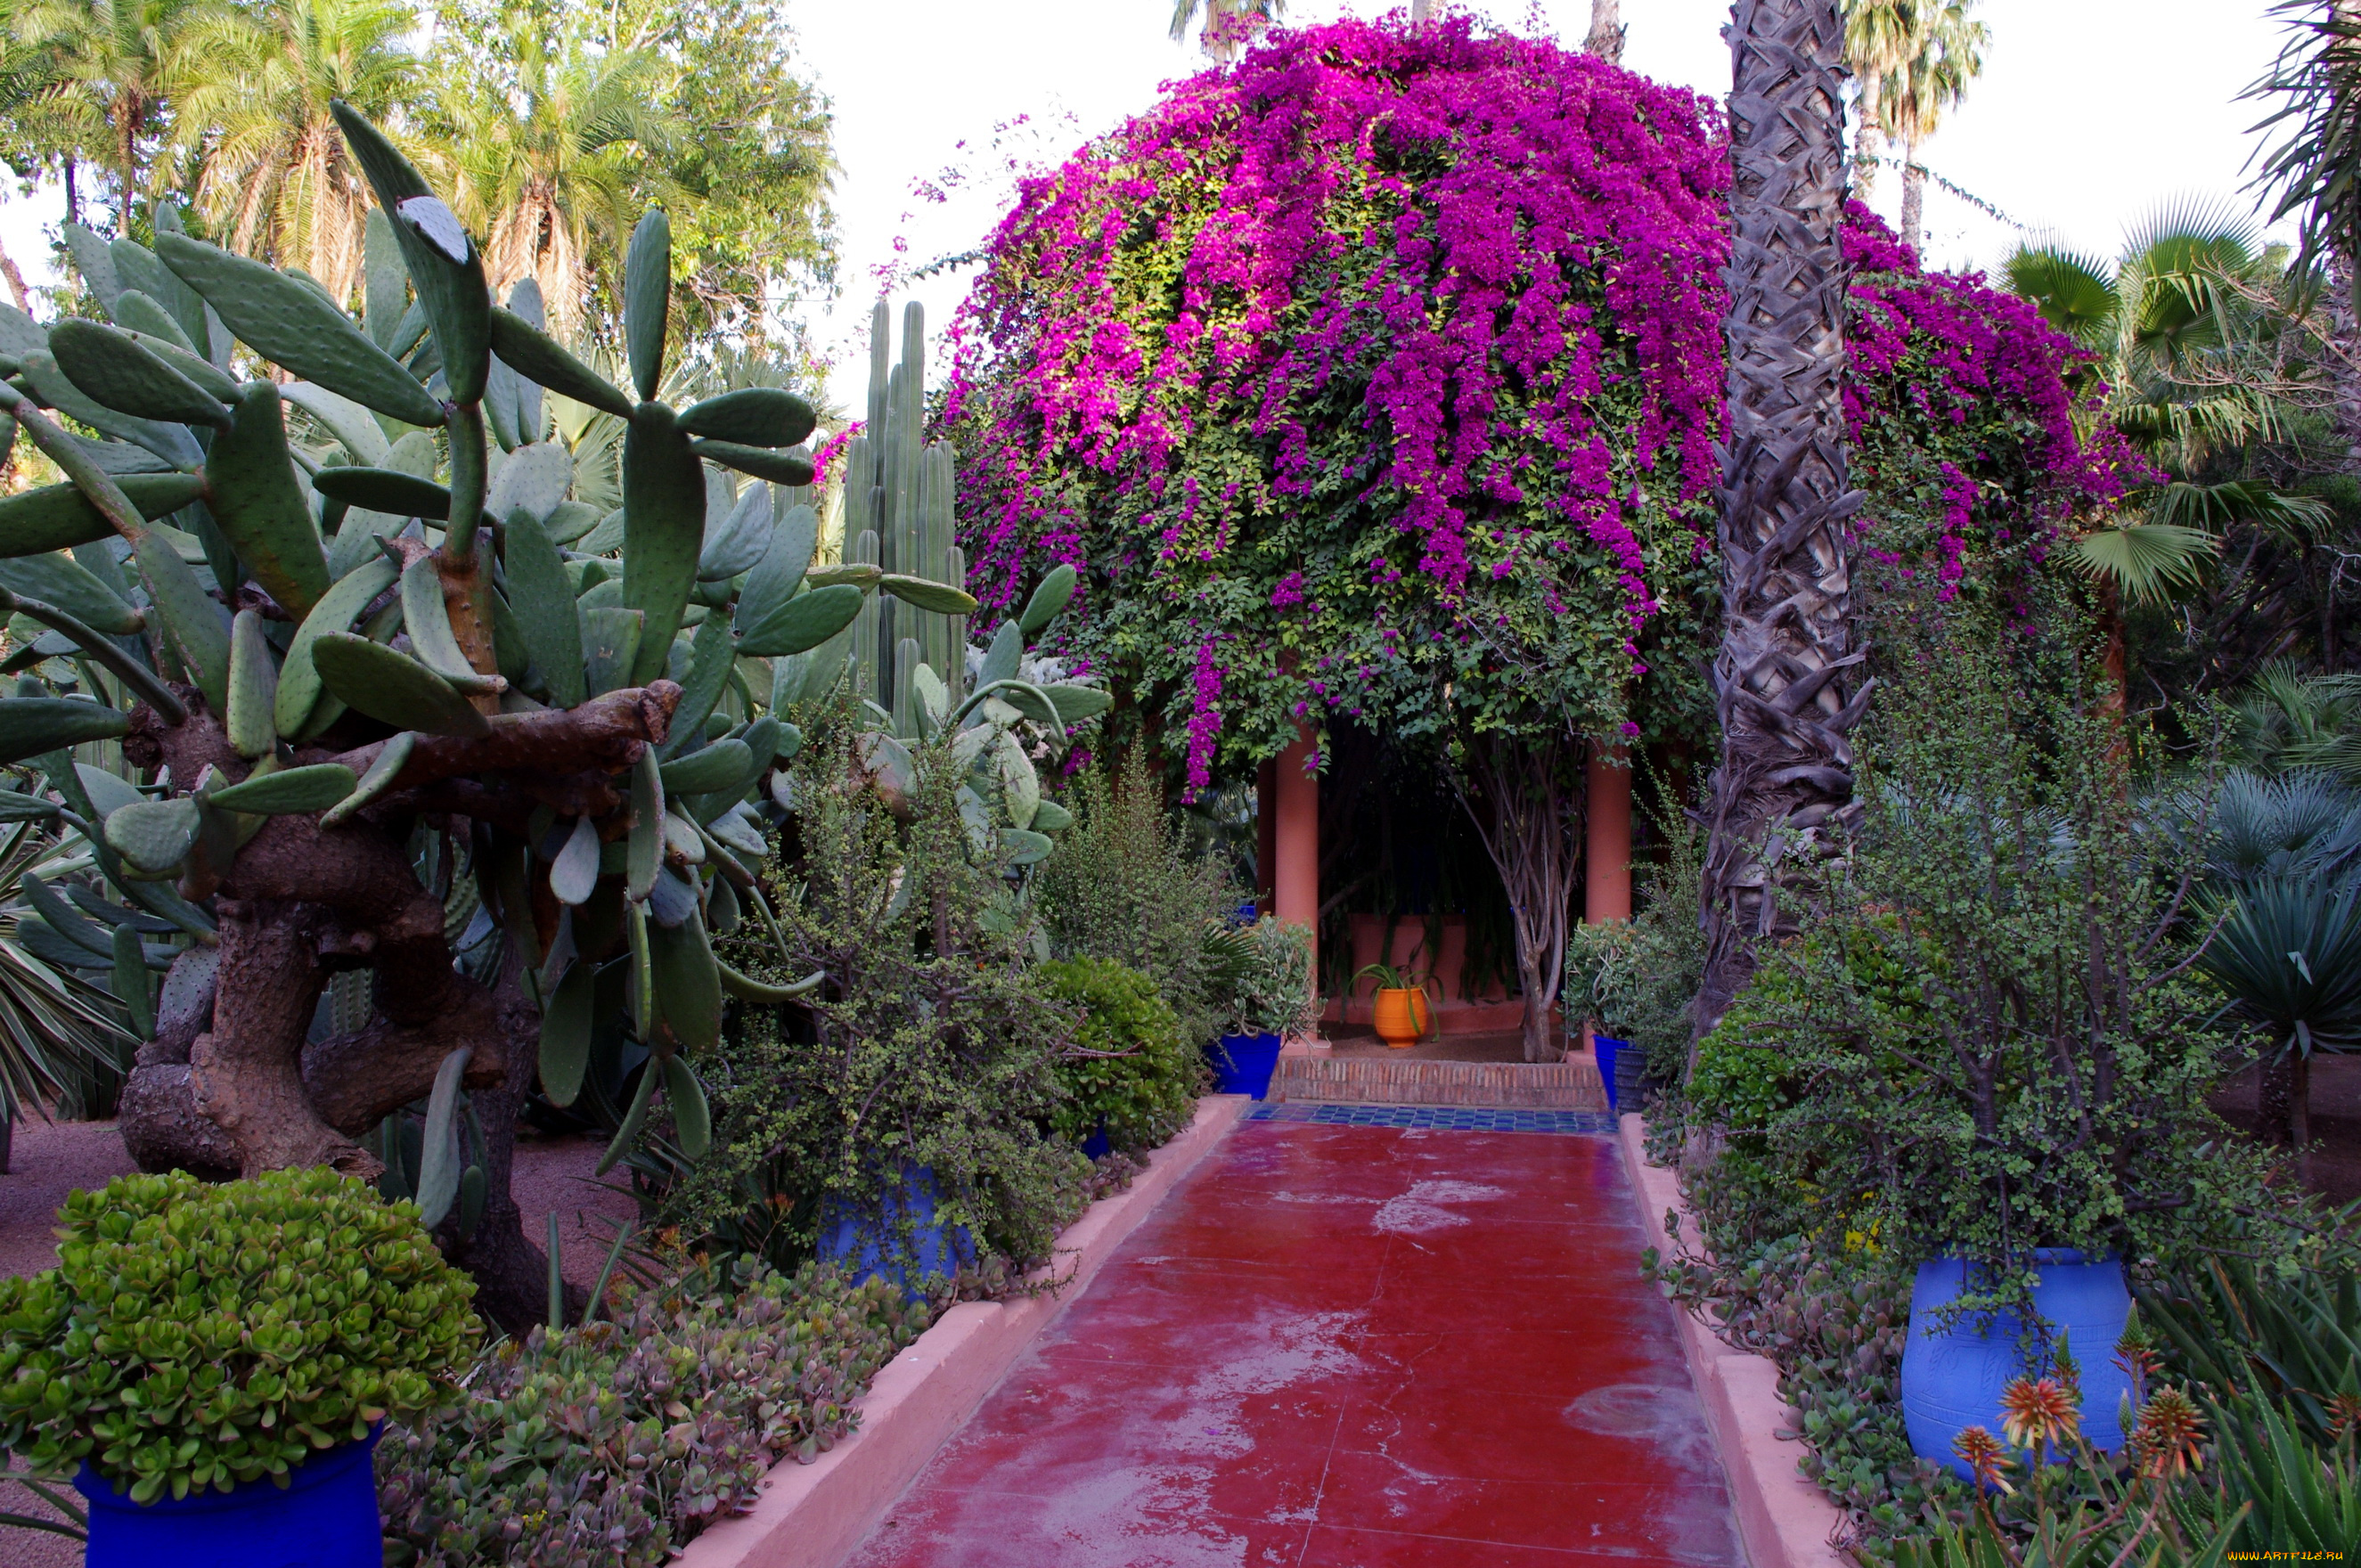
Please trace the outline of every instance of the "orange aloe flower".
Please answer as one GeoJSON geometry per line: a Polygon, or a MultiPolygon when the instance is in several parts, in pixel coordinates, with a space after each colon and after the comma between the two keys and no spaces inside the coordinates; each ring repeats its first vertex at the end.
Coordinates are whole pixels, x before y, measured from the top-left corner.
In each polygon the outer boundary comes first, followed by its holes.
{"type": "Polygon", "coordinates": [[[2001,1397],[2004,1431],[2012,1445],[2028,1449],[2038,1442],[2055,1447],[2079,1433],[2079,1403],[2072,1391],[2054,1376],[2033,1379],[2019,1377],[2008,1385],[2001,1397]]]}

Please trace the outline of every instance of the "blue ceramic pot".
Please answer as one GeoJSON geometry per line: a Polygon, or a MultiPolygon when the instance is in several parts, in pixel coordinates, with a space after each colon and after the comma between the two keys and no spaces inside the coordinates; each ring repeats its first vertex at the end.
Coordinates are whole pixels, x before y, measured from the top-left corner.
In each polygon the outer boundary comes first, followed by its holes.
{"type": "Polygon", "coordinates": [[[974,1262],[978,1255],[972,1237],[963,1226],[944,1227],[935,1220],[937,1191],[931,1169],[924,1167],[907,1168],[899,1187],[884,1195],[882,1234],[878,1223],[866,1216],[840,1216],[832,1225],[823,1224],[817,1255],[821,1261],[843,1264],[859,1282],[882,1276],[902,1286],[911,1299],[922,1295],[924,1281],[931,1275],[951,1276],[963,1265],[974,1262]],[[912,1230],[909,1263],[888,1258],[891,1241],[906,1215],[912,1230]]]}
{"type": "Polygon", "coordinates": [[[1247,1095],[1257,1102],[1266,1099],[1280,1052],[1282,1036],[1275,1033],[1223,1036],[1218,1045],[1207,1049],[1216,1077],[1218,1092],[1247,1095]]]}
{"type": "Polygon", "coordinates": [[[1085,1157],[1093,1160],[1103,1157],[1112,1152],[1111,1139],[1107,1131],[1105,1123],[1102,1119],[1094,1132],[1081,1144],[1081,1151],[1085,1157]]]}
{"type": "Polygon", "coordinates": [[[139,1505],[84,1464],[73,1483],[88,1503],[87,1568],[380,1568],[383,1549],[371,1455],[379,1436],[374,1431],[368,1439],[317,1453],[291,1469],[284,1488],[267,1477],[236,1486],[226,1494],[210,1491],[139,1505]]]}
{"type": "Polygon", "coordinates": [[[1629,1048],[1626,1041],[1600,1036],[1593,1036],[1593,1043],[1598,1067],[1602,1080],[1610,1113],[1620,1113],[1617,1080],[1620,1053],[1629,1048]]]}
{"type": "MultiPolygon", "coordinates": [[[[1964,1479],[1973,1478],[1952,1447],[1960,1430],[1979,1424],[2005,1442],[2000,1400],[2006,1384],[2037,1370],[2024,1364],[2018,1345],[2026,1326],[2019,1313],[1960,1314],[1946,1327],[1936,1326],[1935,1312],[1966,1292],[1971,1264],[1949,1256],[1922,1264],[1916,1273],[1900,1382],[1907,1431],[1915,1453],[1947,1465],[1964,1479]]],[[[2113,1256],[2093,1262],[2069,1249],[2044,1249],[2032,1255],[2039,1278],[2032,1292],[2035,1309],[2048,1322],[2053,1346],[2062,1336],[2081,1372],[2082,1432],[2094,1445],[2112,1452],[2125,1443],[2118,1410],[2131,1383],[2114,1355],[2132,1306],[2122,1266],[2113,1256]]]]}

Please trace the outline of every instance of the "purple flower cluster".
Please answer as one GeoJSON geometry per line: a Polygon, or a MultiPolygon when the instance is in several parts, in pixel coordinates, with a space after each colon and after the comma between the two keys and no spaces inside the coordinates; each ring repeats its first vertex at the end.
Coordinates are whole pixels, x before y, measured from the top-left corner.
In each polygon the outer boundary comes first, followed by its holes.
{"type": "MultiPolygon", "coordinates": [[[[1070,632],[1082,650],[1187,729],[1190,784],[1202,787],[1231,744],[1254,756],[1327,711],[1415,731],[1479,707],[1493,728],[1543,721],[1631,735],[1631,710],[1699,709],[1691,656],[1646,657],[1653,642],[1710,637],[1711,507],[1723,388],[1728,145],[1714,105],[1581,54],[1454,17],[1413,31],[1375,21],[1269,33],[1241,62],[1175,83],[1156,107],[1022,185],[957,326],[961,356],[945,411],[962,444],[961,516],[972,589],[991,614],[1061,561],[1085,572],[1088,612],[1070,632]]],[[[2006,549],[2036,558],[2068,516],[2110,503],[2132,470],[2111,430],[2092,435],[2076,352],[2026,303],[1971,279],[1927,275],[1872,215],[1855,211],[1845,238],[1856,272],[1849,413],[1873,520],[1861,525],[1870,549],[1937,572],[1949,596],[2006,549]]]]}

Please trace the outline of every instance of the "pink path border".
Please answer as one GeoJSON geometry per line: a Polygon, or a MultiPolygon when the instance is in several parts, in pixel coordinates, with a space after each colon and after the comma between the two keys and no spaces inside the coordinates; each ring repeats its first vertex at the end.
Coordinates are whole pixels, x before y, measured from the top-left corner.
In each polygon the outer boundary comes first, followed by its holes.
{"type": "MultiPolygon", "coordinates": [[[[1797,1469],[1798,1446],[1779,1435],[1790,1429],[1788,1409],[1779,1389],[1777,1366],[1768,1359],[1728,1345],[1689,1312],[1679,1312],[1685,1353],[1729,1486],[1750,1568],[1850,1568],[1852,1558],[1830,1542],[1844,1532],[1844,1516],[1823,1492],[1797,1469]]],[[[1673,1170],[1650,1165],[1645,1158],[1643,1118],[1636,1113],[1620,1117],[1620,1136],[1625,1164],[1650,1244],[1664,1257],[1675,1253],[1665,1223],[1668,1209],[1687,1222],[1688,1211],[1673,1170]]]]}
{"type": "Polygon", "coordinates": [[[954,1307],[881,1371],[857,1406],[862,1420],[854,1433],[809,1465],[785,1460],[773,1468],[752,1511],[718,1524],[690,1543],[676,1562],[680,1568],[838,1568],[925,1467],[942,1443],[969,1418],[1021,1353],[1087,1285],[1101,1265],[1174,1186],[1218,1143],[1251,1103],[1245,1096],[1204,1097],[1190,1127],[1156,1152],[1127,1190],[1097,1202],[1058,1238],[1055,1292],[1003,1302],[966,1302],[954,1307]]]}

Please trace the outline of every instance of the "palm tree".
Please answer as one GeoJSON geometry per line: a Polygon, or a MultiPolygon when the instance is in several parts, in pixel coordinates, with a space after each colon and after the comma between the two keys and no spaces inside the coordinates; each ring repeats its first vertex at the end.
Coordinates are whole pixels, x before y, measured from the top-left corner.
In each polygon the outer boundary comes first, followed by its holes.
{"type": "Polygon", "coordinates": [[[1205,54],[1224,61],[1235,59],[1248,40],[1284,13],[1286,0],[1174,0],[1169,36],[1176,42],[1180,41],[1202,10],[1204,19],[1200,38],[1205,54]]]}
{"type": "Polygon", "coordinates": [[[1864,711],[1871,687],[1855,677],[1864,654],[1851,643],[1848,519],[1861,500],[1848,482],[1843,410],[1845,266],[1839,245],[1847,165],[1840,80],[1845,32],[1837,0],[1738,0],[1730,30],[1734,83],[1729,108],[1733,169],[1727,429],[1719,534],[1725,626],[1713,675],[1723,742],[1712,782],[1701,902],[1708,948],[1694,1023],[1701,1038],[1753,970],[1755,942],[1795,927],[1799,900],[1783,894],[1834,849],[1827,833],[1855,813],[1850,732],[1864,711]]]}
{"type": "Polygon", "coordinates": [[[1846,60],[1855,81],[1857,123],[1854,146],[1852,179],[1857,193],[1865,199],[1872,186],[1877,159],[1876,145],[1883,121],[1881,97],[1883,81],[1901,69],[1912,53],[1916,0],[1846,0],[1846,60]]]}
{"type": "Polygon", "coordinates": [[[1592,0],[1591,24],[1585,43],[1586,50],[1614,62],[1620,62],[1627,30],[1620,19],[1620,0],[1592,0]]]}
{"type": "Polygon", "coordinates": [[[2281,0],[2273,12],[2287,27],[2286,43],[2272,68],[2245,95],[2278,104],[2255,131],[2281,130],[2281,137],[2263,153],[2251,187],[2265,200],[2275,198],[2270,222],[2294,216],[2301,226],[2300,266],[2324,260],[2337,287],[2329,306],[2334,338],[2345,352],[2332,358],[2338,422],[2351,461],[2361,464],[2361,0],[2281,0]]]}
{"type": "Polygon", "coordinates": [[[432,129],[447,152],[454,207],[463,222],[487,235],[484,251],[488,277],[498,293],[526,277],[536,280],[555,330],[573,336],[596,283],[589,258],[594,233],[611,241],[600,249],[620,257],[631,221],[651,204],[681,212],[681,194],[663,173],[664,152],[690,133],[668,109],[667,66],[653,49],[599,48],[577,29],[553,38],[522,24],[491,43],[501,58],[492,61],[451,51],[435,63],[445,86],[432,129]]]}
{"type": "Polygon", "coordinates": [[[1900,225],[1903,243],[1917,248],[1922,239],[1925,170],[1918,161],[1918,147],[1936,133],[1943,115],[1961,100],[1969,83],[1981,74],[1990,34],[1986,24],[1969,16],[1973,0],[1911,0],[1908,34],[1902,60],[1878,81],[1876,98],[1882,130],[1904,148],[1904,196],[1900,225]]]}
{"type": "Polygon", "coordinates": [[[135,198],[148,188],[148,160],[168,123],[169,88],[183,34],[192,21],[209,8],[211,0],[13,0],[5,15],[16,45],[44,55],[44,84],[38,93],[42,117],[64,144],[61,153],[71,221],[79,221],[79,196],[72,173],[77,161],[94,161],[110,170],[115,184],[117,229],[126,225],[135,198]]]}
{"type": "Polygon", "coordinates": [[[269,0],[257,9],[216,12],[190,27],[181,56],[176,138],[200,158],[193,197],[234,247],[307,272],[341,301],[352,298],[362,274],[362,225],[373,200],[329,111],[338,98],[379,121],[411,94],[419,76],[418,62],[401,45],[416,16],[401,0],[269,0]]]}
{"type": "Polygon", "coordinates": [[[2312,876],[2259,878],[2238,890],[2225,920],[2201,953],[2199,964],[2227,993],[2230,1012],[2250,1025],[2262,1060],[2257,1096],[2266,1135],[2292,1146],[2300,1177],[2308,1175],[2310,1069],[2314,1055],[2361,1049],[2361,887],[2312,876]]]}

